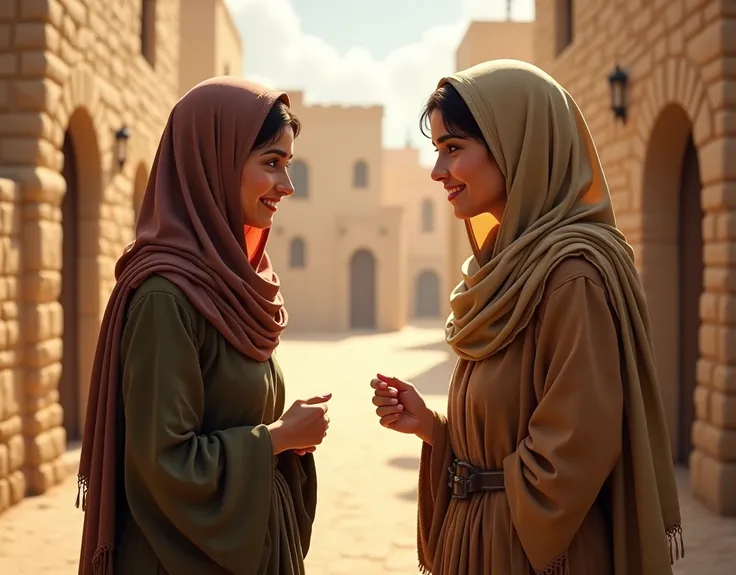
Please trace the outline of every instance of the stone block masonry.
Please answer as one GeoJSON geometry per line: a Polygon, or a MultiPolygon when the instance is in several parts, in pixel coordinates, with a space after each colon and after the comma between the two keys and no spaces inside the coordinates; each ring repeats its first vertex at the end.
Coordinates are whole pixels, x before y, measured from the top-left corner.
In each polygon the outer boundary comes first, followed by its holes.
{"type": "Polygon", "coordinates": [[[155,25],[142,27],[141,0],[7,0],[0,3],[0,289],[0,513],[25,495],[41,493],[62,480],[68,469],[61,461],[68,441],[78,438],[83,422],[90,371],[101,318],[114,281],[114,263],[133,236],[135,214],[133,182],[146,179],[165,120],[177,96],[179,73],[179,1],[155,0],[155,9],[147,11],[155,25]],[[120,171],[116,161],[114,132],[124,125],[131,130],[126,163],[120,171]],[[145,29],[153,31],[156,58],[149,61],[140,53],[145,29]]]}
{"type": "Polygon", "coordinates": [[[689,464],[693,489],[698,497],[723,515],[736,515],[736,251],[736,164],[732,161],[736,148],[736,4],[726,0],[630,0],[563,3],[536,1],[535,62],[561,82],[581,106],[597,144],[614,201],[619,225],[636,251],[637,263],[648,298],[659,374],[675,459],[689,464]],[[618,64],[629,73],[627,122],[615,122],[611,111],[608,73],[618,64]],[[565,46],[568,19],[564,11],[572,3],[573,39],[565,46]]]}

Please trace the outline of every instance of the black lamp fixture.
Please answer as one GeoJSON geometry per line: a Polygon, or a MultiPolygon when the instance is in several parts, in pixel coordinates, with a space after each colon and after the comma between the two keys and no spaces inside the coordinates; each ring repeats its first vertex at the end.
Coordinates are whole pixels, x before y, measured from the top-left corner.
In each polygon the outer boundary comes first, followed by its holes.
{"type": "Polygon", "coordinates": [[[609,74],[608,79],[610,85],[611,95],[611,107],[615,119],[621,119],[622,123],[626,123],[627,111],[626,94],[626,89],[628,81],[628,75],[626,71],[622,70],[618,64],[617,64],[612,72],[609,74]]]}
{"type": "Polygon", "coordinates": [[[127,126],[123,126],[115,132],[116,154],[116,158],[119,170],[121,171],[127,160],[127,144],[130,137],[130,132],[127,126]]]}

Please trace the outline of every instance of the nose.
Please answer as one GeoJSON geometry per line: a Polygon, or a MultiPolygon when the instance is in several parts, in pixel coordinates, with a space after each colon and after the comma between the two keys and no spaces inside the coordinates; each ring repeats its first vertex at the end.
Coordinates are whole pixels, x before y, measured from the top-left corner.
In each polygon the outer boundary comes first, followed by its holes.
{"type": "Polygon", "coordinates": [[[274,189],[280,194],[284,196],[291,196],[294,192],[294,187],[292,182],[288,174],[284,174],[283,178],[278,181],[274,189]]]}
{"type": "Polygon", "coordinates": [[[449,172],[447,168],[441,163],[441,159],[438,158],[431,172],[431,177],[433,181],[440,182],[447,180],[449,177],[449,172]]]}

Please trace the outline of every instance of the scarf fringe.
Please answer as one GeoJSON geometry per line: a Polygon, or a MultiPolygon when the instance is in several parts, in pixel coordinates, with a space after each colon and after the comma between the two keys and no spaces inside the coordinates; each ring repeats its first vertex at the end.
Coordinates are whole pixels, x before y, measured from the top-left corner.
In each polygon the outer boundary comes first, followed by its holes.
{"type": "Polygon", "coordinates": [[[541,571],[535,571],[531,568],[531,575],[570,575],[567,550],[560,555],[541,571]]]}
{"type": "Polygon", "coordinates": [[[92,562],[92,571],[93,575],[109,575],[113,573],[113,554],[111,545],[101,545],[95,552],[92,562]]]}
{"type": "Polygon", "coordinates": [[[421,575],[432,575],[431,571],[420,562],[419,562],[418,566],[418,570],[421,575]]]}
{"type": "Polygon", "coordinates": [[[86,510],[87,497],[88,487],[88,482],[86,478],[79,474],[78,479],[78,488],[76,500],[75,505],[76,508],[80,508],[80,498],[81,500],[81,507],[83,512],[87,511],[86,510]]]}
{"type": "Polygon", "coordinates": [[[666,533],[668,538],[670,560],[671,564],[680,559],[684,558],[685,554],[683,538],[681,524],[678,523],[674,526],[667,529],[666,533]]]}

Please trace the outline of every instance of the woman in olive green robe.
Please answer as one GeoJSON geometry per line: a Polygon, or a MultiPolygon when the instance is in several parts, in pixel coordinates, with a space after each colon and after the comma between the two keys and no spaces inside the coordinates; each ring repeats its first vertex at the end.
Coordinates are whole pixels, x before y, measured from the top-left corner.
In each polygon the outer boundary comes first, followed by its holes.
{"type": "Polygon", "coordinates": [[[451,312],[446,325],[446,340],[458,359],[450,384],[447,415],[430,412],[414,385],[382,374],[371,382],[381,425],[423,438],[418,507],[418,551],[421,571],[439,575],[666,575],[682,552],[679,505],[659,390],[657,385],[646,302],[633,262],[633,252],[616,226],[608,187],[586,122],[572,97],[548,75],[532,65],[512,60],[494,60],[444,78],[424,109],[439,156],[431,176],[443,185],[456,218],[464,220],[472,255],[462,267],[462,280],[450,296],[451,312]]]}
{"type": "Polygon", "coordinates": [[[80,496],[85,515],[79,571],[80,575],[188,575],[303,575],[316,505],[316,478],[312,452],[327,434],[327,395],[297,402],[284,412],[284,379],[274,353],[287,320],[279,284],[264,248],[278,203],[294,192],[287,170],[300,124],[288,107],[288,96],[232,77],[207,80],[194,88],[175,105],[162,136],[138,220],[135,240],[126,250],[116,266],[117,281],[105,313],[94,364],[80,466],[80,496]]]}

